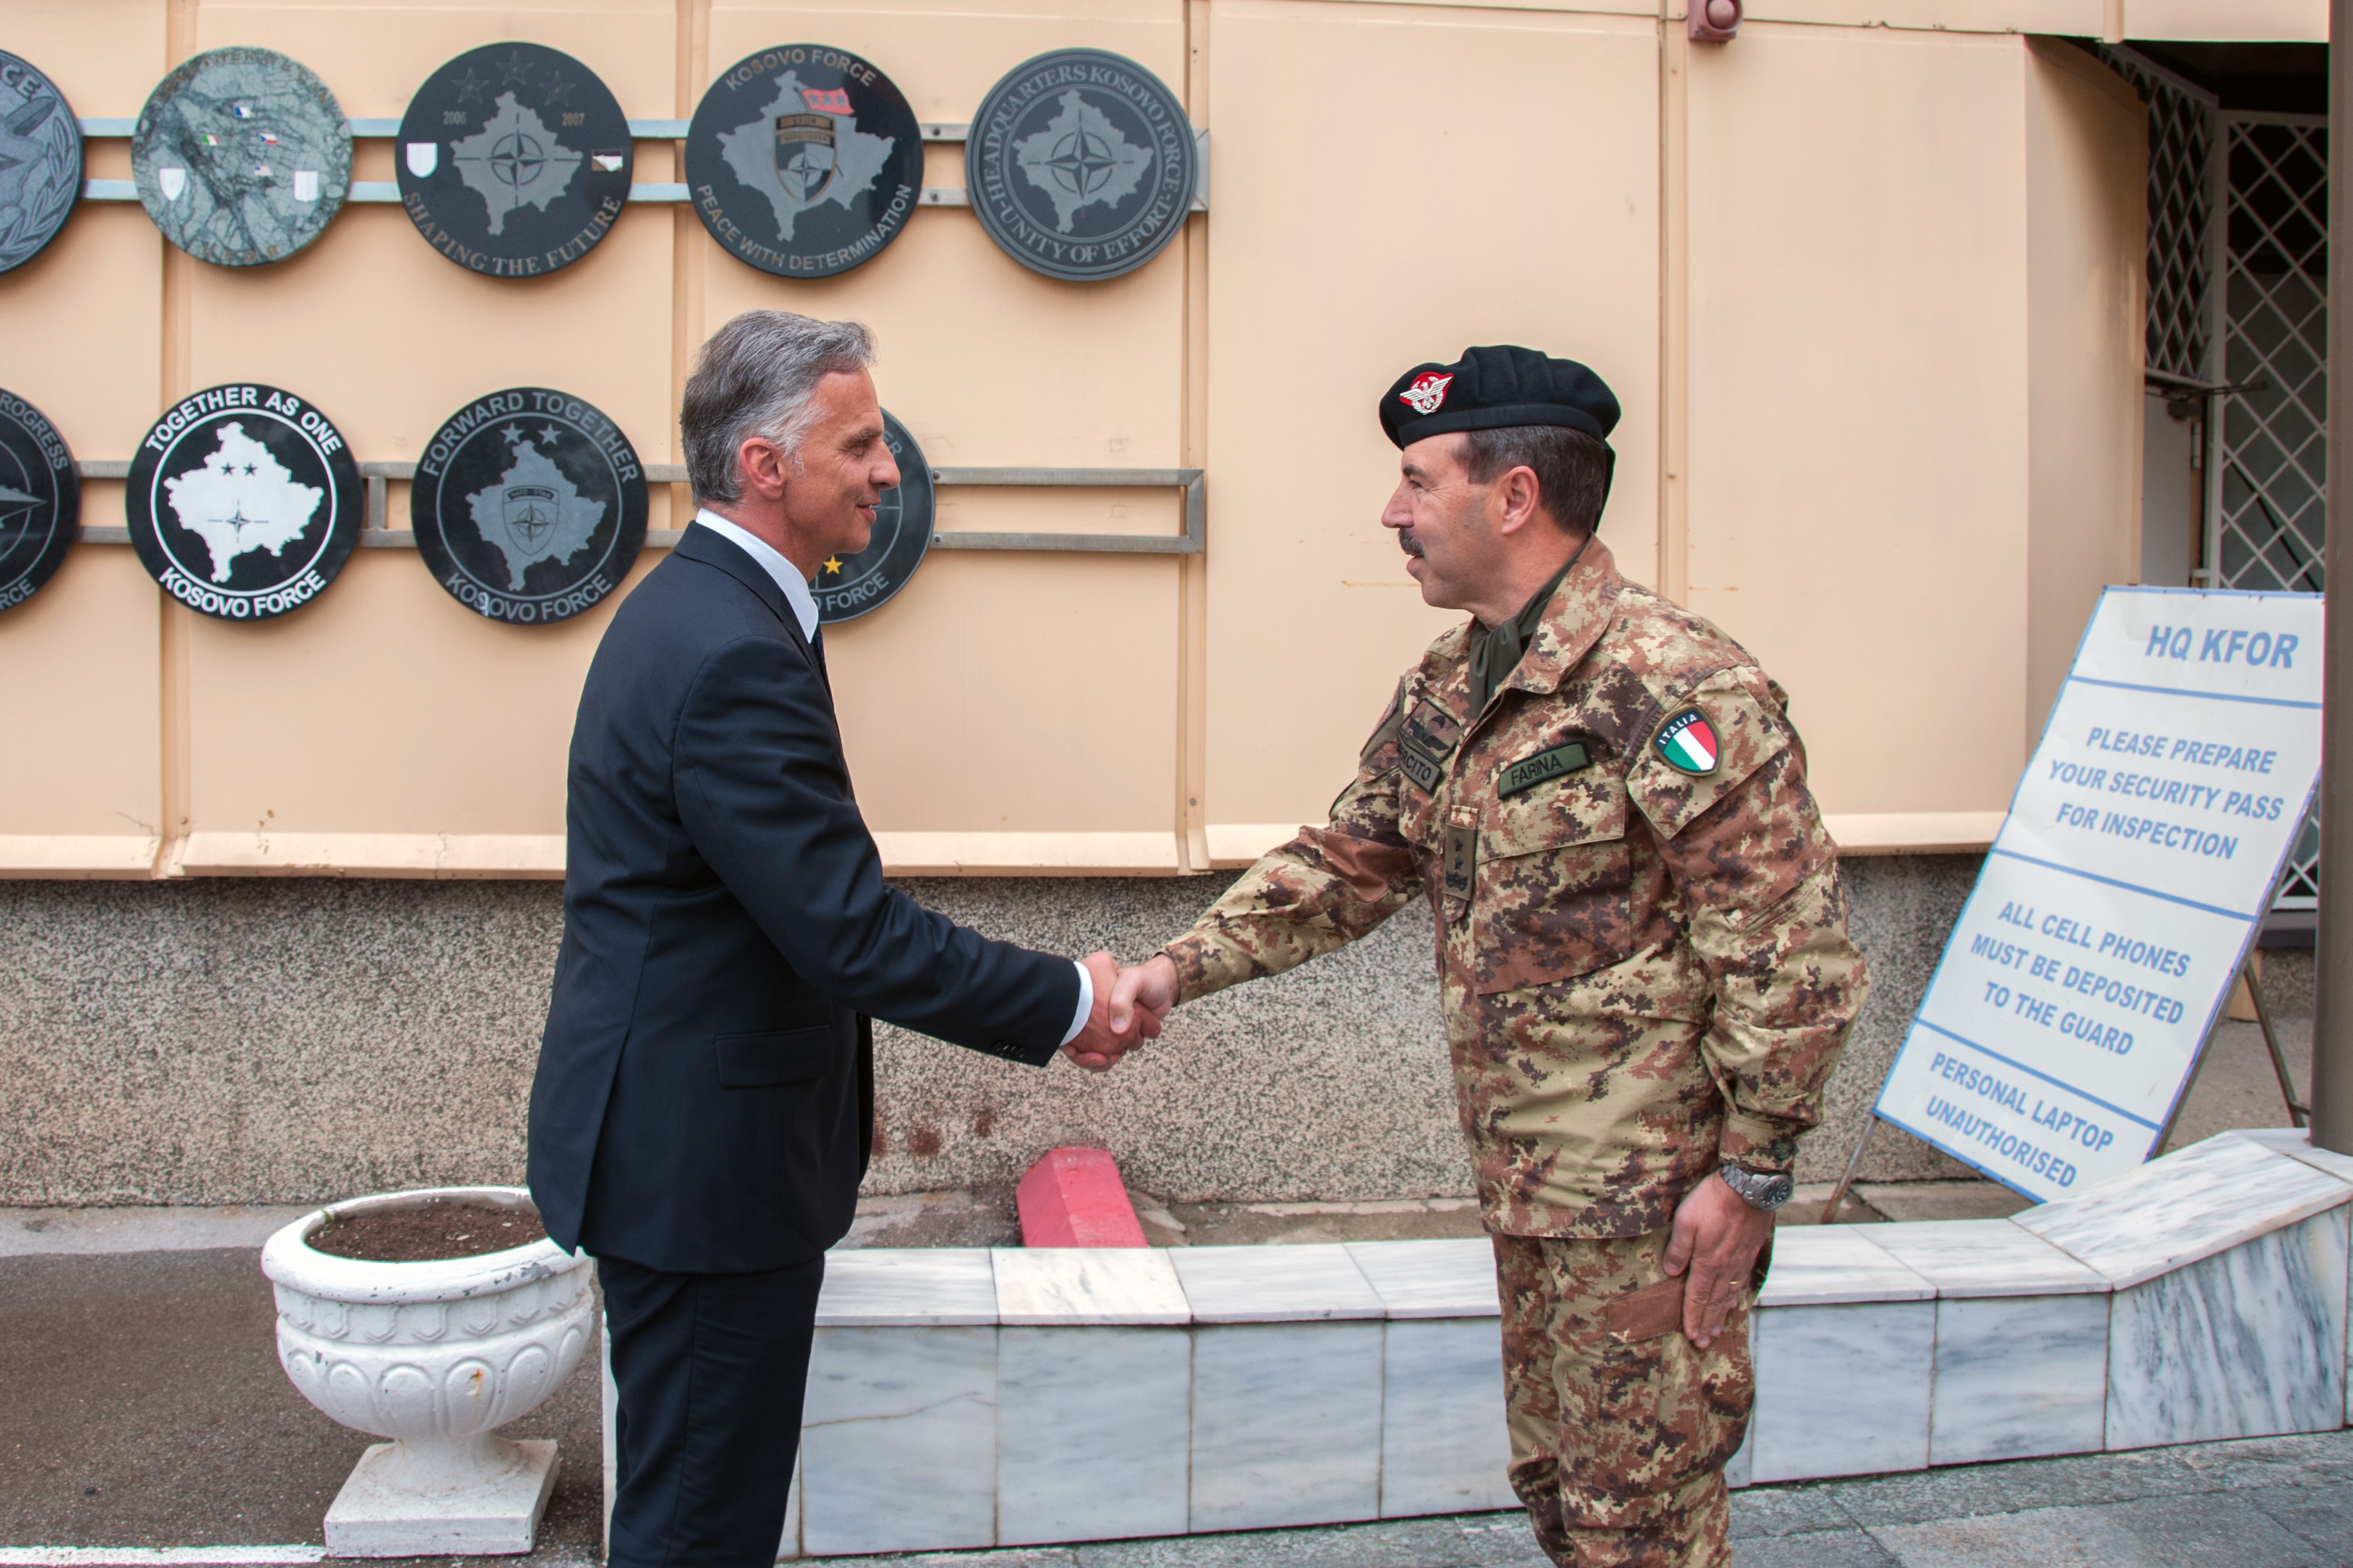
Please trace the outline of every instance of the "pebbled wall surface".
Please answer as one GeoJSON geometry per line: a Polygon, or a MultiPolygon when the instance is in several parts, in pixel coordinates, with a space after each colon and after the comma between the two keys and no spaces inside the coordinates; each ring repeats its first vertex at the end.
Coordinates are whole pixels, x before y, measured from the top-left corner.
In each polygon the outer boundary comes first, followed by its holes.
{"type": "MultiPolygon", "coordinates": [[[[0,883],[0,1205],[301,1203],[416,1184],[520,1180],[526,1098],[561,921],[554,883],[295,879],[0,883]]],[[[1111,1147],[1131,1185],[1175,1201],[1357,1199],[1462,1194],[1469,1186],[1437,1020],[1429,910],[1418,903],[1353,950],[1178,1011],[1163,1040],[1113,1075],[1018,1068],[891,1029],[878,1030],[882,1144],[867,1188],[879,1194],[1013,1182],[1043,1150],[1069,1142],[1111,1147]]],[[[1841,1168],[1975,875],[1974,856],[1864,858],[1847,862],[1858,937],[1875,968],[1873,998],[1829,1093],[1829,1120],[1805,1144],[1800,1177],[1829,1180],[1841,1168]]],[[[1051,951],[1139,956],[1183,929],[1231,879],[1221,875],[1173,879],[943,879],[905,883],[918,899],[987,933],[1051,951]]],[[[1929,1179],[1965,1172],[1908,1137],[1883,1128],[1864,1165],[1865,1180],[1929,1179]]]]}

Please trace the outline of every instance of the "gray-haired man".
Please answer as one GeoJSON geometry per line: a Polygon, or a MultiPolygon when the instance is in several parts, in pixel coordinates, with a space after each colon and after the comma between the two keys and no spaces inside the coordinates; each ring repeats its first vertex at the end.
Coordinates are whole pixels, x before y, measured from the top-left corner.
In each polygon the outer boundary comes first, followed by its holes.
{"type": "Polygon", "coordinates": [[[881,493],[899,482],[868,367],[873,351],[862,326],[752,311],[712,336],[686,389],[681,424],[700,511],[676,549],[620,605],[590,668],[576,720],[569,763],[565,932],[530,1113],[529,1183],[554,1239],[597,1256],[619,1399],[609,1562],[618,1565],[773,1563],[784,1517],[825,1249],[846,1233],[871,1140],[871,1016],[1012,1060],[1047,1066],[1060,1048],[1100,1069],[1136,1041],[1107,1027],[1113,964],[1100,952],[1082,964],[980,938],[892,889],[850,795],[808,582],[819,562],[866,546],[881,493]]]}

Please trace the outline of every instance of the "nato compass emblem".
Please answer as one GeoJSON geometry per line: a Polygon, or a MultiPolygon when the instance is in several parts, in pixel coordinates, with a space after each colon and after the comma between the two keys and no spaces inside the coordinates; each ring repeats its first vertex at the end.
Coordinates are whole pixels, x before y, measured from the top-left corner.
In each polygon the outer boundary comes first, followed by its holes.
{"type": "Polygon", "coordinates": [[[831,625],[859,617],[879,607],[904,587],[923,561],[931,542],[935,516],[934,491],[930,467],[906,428],[886,410],[884,414],[885,440],[901,472],[901,484],[881,495],[868,546],[853,554],[831,555],[821,563],[810,584],[822,625],[831,625]]]}
{"type": "Polygon", "coordinates": [[[79,493],[78,471],[63,438],[38,411],[11,393],[0,389],[0,611],[25,602],[52,576],[79,536],[79,493]]]}
{"type": "Polygon", "coordinates": [[[544,275],[581,259],[609,232],[628,197],[634,151],[626,117],[608,88],[579,60],[543,45],[510,42],[487,46],[459,56],[433,73],[410,100],[398,132],[396,174],[404,208],[424,238],[452,262],[486,275],[514,278],[544,275]]]}
{"type": "Polygon", "coordinates": [[[524,387],[492,393],[470,402],[435,434],[417,465],[411,492],[412,524],[421,557],[445,592],[487,619],[523,625],[553,623],[584,613],[618,590],[645,543],[649,490],[638,456],[617,426],[581,399],[548,389],[524,387]]]}
{"type": "Polygon", "coordinates": [[[965,155],[971,205],[992,239],[1012,258],[1048,276],[1072,281],[1100,280],[1122,275],[1149,261],[1182,229],[1193,199],[1198,162],[1193,131],[1181,103],[1158,79],[1131,60],[1101,50],[1071,49],[1039,56],[1008,72],[987,95],[970,127],[965,155]]]}
{"type": "Polygon", "coordinates": [[[127,530],[141,563],[168,594],[195,610],[224,620],[252,621],[283,615],[315,598],[343,568],[357,541],[364,504],[362,477],[339,431],[317,408],[280,389],[253,383],[212,387],[179,402],[150,428],[132,460],[126,490],[127,530]]]}
{"type": "Polygon", "coordinates": [[[697,106],[686,142],[685,165],[690,198],[711,235],[742,260],[777,276],[815,279],[838,274],[874,258],[902,231],[920,195],[923,153],[919,122],[902,92],[872,64],[849,52],[817,45],[786,45],[748,57],[719,77],[697,106]]]}
{"type": "MultiPolygon", "coordinates": [[[[24,59],[0,50],[0,273],[14,268],[39,251],[63,226],[79,193],[82,180],[83,151],[78,121],[55,86],[24,59]]],[[[5,604],[5,588],[0,588],[0,604],[5,604]]]]}
{"type": "Polygon", "coordinates": [[[150,97],[134,127],[131,152],[136,191],[149,216],[169,241],[202,260],[226,267],[257,266],[283,259],[313,241],[334,217],[349,191],[352,158],[349,127],[332,92],[306,67],[272,50],[230,47],[195,56],[164,79],[150,97]]]}

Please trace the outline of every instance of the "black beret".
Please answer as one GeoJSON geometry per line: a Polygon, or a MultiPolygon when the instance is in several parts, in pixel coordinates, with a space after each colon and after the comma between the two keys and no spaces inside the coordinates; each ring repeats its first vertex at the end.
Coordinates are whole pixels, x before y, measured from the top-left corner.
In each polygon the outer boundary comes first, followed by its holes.
{"type": "Polygon", "coordinates": [[[1421,363],[1399,377],[1381,398],[1379,415],[1385,433],[1399,448],[1428,437],[1452,432],[1523,426],[1557,426],[1576,429],[1604,442],[1620,417],[1620,403],[1606,384],[1586,365],[1516,346],[1469,347],[1453,364],[1421,363]]]}

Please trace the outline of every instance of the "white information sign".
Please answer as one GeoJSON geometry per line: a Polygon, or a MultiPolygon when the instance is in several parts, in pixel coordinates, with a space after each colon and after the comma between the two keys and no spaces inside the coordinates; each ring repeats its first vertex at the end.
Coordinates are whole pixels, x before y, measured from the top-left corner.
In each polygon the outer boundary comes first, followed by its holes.
{"type": "Polygon", "coordinates": [[[2165,1127],[2256,933],[2316,786],[2320,756],[2322,604],[2320,595],[2112,587],[2103,593],[2044,732],[1875,1107],[1877,1114],[2037,1201],[2053,1200],[2147,1160],[2165,1127]]]}

